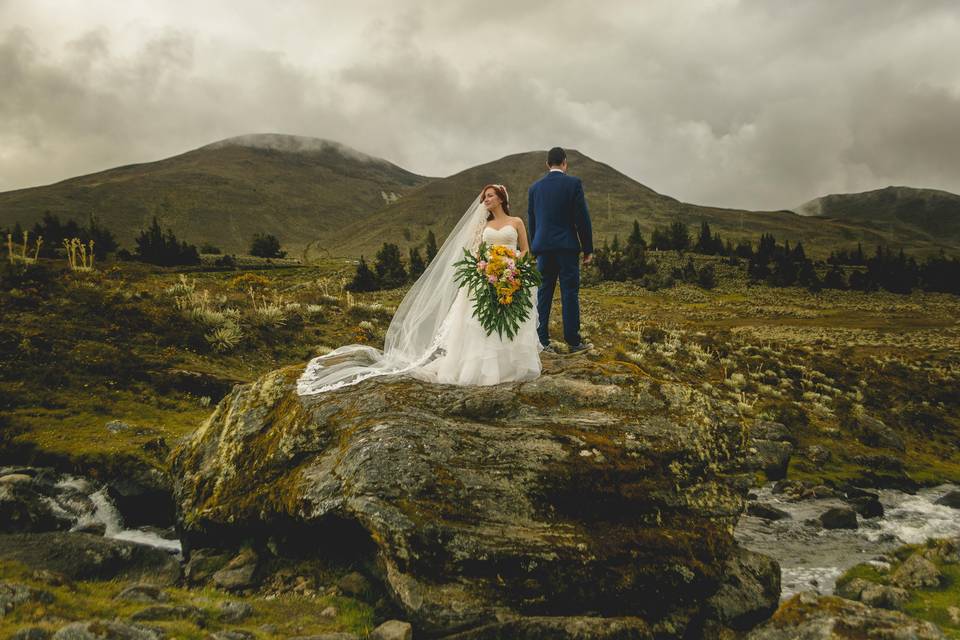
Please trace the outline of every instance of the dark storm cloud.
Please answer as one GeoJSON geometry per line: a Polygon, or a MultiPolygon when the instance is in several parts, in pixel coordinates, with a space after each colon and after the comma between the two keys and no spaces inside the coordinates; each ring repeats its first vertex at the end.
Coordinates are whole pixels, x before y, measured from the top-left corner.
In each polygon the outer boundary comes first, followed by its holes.
{"type": "Polygon", "coordinates": [[[822,194],[906,184],[960,191],[960,67],[960,10],[954,2],[720,0],[697,2],[520,3],[492,0],[482,4],[359,1],[340,4],[289,1],[268,7],[242,0],[232,4],[141,3],[126,8],[90,1],[55,21],[30,3],[0,2],[0,46],[0,189],[31,185],[130,162],[157,159],[233,135],[270,131],[334,139],[427,175],[445,175],[512,153],[563,144],[610,164],[659,191],[693,202],[754,208],[785,208],[822,194]]]}

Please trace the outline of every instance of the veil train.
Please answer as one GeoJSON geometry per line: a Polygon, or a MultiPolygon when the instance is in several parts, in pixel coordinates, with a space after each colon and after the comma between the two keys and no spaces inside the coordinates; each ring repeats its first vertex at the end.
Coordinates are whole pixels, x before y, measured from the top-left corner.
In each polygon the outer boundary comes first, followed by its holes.
{"type": "Polygon", "coordinates": [[[488,213],[480,195],[471,204],[442,244],[436,255],[402,300],[387,329],[383,351],[367,345],[357,344],[346,345],[311,360],[297,382],[297,393],[302,396],[321,393],[358,383],[371,377],[411,372],[429,362],[439,350],[446,332],[449,312],[460,290],[454,278],[455,272],[454,264],[463,257],[463,249],[475,250],[479,246],[488,213]]]}

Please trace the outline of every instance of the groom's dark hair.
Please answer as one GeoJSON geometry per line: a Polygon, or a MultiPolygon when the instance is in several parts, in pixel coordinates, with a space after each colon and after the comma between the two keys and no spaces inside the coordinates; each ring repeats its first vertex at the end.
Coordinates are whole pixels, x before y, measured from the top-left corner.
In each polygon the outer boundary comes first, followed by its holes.
{"type": "Polygon", "coordinates": [[[550,149],[547,156],[547,164],[552,167],[561,165],[566,159],[567,155],[563,148],[559,147],[555,147],[550,149]]]}

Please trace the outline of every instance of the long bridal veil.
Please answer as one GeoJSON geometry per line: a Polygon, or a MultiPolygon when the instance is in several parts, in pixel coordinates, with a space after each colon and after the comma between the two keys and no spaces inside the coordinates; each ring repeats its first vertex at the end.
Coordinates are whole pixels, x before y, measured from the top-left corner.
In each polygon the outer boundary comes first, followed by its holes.
{"type": "Polygon", "coordinates": [[[434,357],[440,347],[446,329],[444,325],[459,289],[454,279],[454,265],[463,255],[463,249],[475,250],[479,244],[488,213],[479,195],[457,223],[423,273],[404,297],[392,319],[386,333],[383,352],[367,345],[356,344],[346,345],[310,361],[297,382],[298,395],[310,395],[333,390],[376,376],[406,373],[424,365],[434,357]]]}

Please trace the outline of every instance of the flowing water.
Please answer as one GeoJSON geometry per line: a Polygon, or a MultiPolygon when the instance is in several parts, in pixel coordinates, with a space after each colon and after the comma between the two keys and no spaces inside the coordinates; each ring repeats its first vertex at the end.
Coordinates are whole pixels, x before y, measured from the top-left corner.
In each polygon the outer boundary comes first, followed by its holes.
{"type": "MultiPolygon", "coordinates": [[[[57,515],[71,523],[70,531],[86,530],[100,526],[105,527],[104,536],[160,548],[172,554],[181,554],[180,541],[172,536],[172,531],[165,531],[150,527],[126,528],[120,513],[110,499],[105,485],[84,478],[66,474],[56,474],[48,469],[30,469],[45,479],[37,483],[43,500],[57,515]]],[[[0,467],[0,476],[24,470],[24,467],[0,467]]]]}
{"type": "MultiPolygon", "coordinates": [[[[882,555],[904,544],[921,543],[930,538],[953,537],[960,536],[960,510],[934,504],[937,499],[958,486],[946,484],[919,490],[915,495],[895,490],[875,490],[885,511],[883,517],[868,519],[858,516],[859,529],[853,530],[828,530],[808,524],[832,506],[847,506],[841,499],[829,498],[794,501],[772,493],[772,483],[756,491],[758,501],[786,511],[792,517],[773,522],[744,513],[737,526],[735,536],[742,546],[775,558],[781,566],[782,599],[800,591],[813,590],[825,594],[832,594],[836,579],[846,570],[860,562],[882,562],[882,555]]],[[[55,481],[47,484],[44,499],[56,513],[72,522],[71,531],[103,526],[105,536],[160,548],[172,554],[181,554],[181,544],[170,532],[148,527],[135,529],[125,528],[121,515],[110,499],[106,487],[101,483],[70,475],[55,475],[55,481]]],[[[19,469],[0,467],[0,477],[19,469]]]]}
{"type": "Polygon", "coordinates": [[[772,483],[757,491],[758,501],[788,512],[791,518],[772,521],[744,514],[737,525],[735,536],[742,546],[771,556],[781,564],[782,600],[800,591],[814,590],[822,594],[832,594],[836,580],[847,569],[861,562],[883,562],[881,556],[904,544],[922,543],[928,539],[960,536],[960,510],[934,504],[937,499],[958,486],[947,484],[919,490],[915,495],[895,490],[869,490],[877,494],[885,512],[884,516],[868,519],[857,515],[859,528],[855,530],[827,530],[804,522],[816,519],[830,507],[849,506],[837,498],[809,499],[795,502],[772,493],[772,483]]]}

